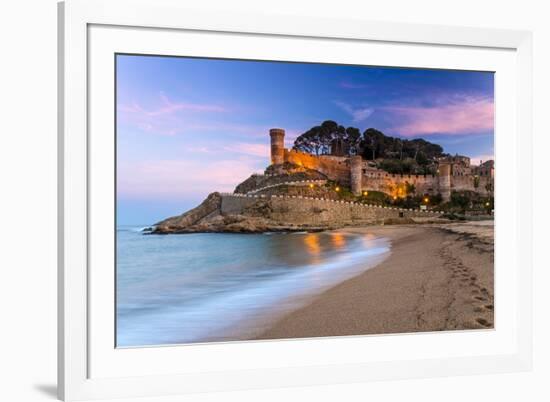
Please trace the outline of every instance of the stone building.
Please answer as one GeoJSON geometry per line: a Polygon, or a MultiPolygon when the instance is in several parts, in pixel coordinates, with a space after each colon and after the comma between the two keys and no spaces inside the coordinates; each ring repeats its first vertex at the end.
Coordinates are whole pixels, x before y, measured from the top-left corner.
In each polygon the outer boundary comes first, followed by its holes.
{"type": "Polygon", "coordinates": [[[320,172],[329,179],[350,187],[354,194],[359,195],[364,191],[380,191],[392,196],[402,196],[402,187],[413,185],[417,194],[441,194],[444,201],[449,200],[452,191],[470,190],[488,196],[492,191],[494,183],[494,162],[489,160],[477,167],[471,166],[470,158],[458,155],[442,158],[438,162],[437,174],[430,175],[402,174],[392,174],[372,166],[360,156],[344,156],[342,144],[334,143],[331,155],[314,155],[285,148],[284,143],[285,130],[279,128],[270,130],[271,144],[271,162],[276,172],[281,173],[285,162],[320,172]]]}

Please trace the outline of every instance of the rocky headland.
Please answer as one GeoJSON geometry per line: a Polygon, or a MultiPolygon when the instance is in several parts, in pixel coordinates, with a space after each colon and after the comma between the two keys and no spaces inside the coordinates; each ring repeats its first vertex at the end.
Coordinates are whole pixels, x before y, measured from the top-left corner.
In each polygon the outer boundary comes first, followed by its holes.
{"type": "Polygon", "coordinates": [[[268,168],[264,175],[253,175],[238,185],[233,193],[212,193],[198,206],[180,215],[168,218],[154,225],[150,233],[155,234],[167,234],[209,232],[248,233],[308,231],[312,232],[354,226],[382,224],[414,223],[414,217],[431,220],[437,219],[439,215],[431,211],[424,211],[370,204],[365,200],[359,200],[346,190],[345,186],[335,183],[317,171],[294,165],[286,164],[283,171],[276,172],[268,168]]]}

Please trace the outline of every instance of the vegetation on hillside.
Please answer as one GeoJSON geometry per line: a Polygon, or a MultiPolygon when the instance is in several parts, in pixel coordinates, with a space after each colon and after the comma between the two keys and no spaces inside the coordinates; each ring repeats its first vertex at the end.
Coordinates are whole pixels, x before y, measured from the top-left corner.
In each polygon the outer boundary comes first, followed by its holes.
{"type": "Polygon", "coordinates": [[[489,214],[494,208],[494,196],[484,196],[472,191],[463,190],[465,191],[452,191],[450,201],[441,206],[443,210],[454,213],[464,213],[470,211],[474,211],[478,213],[484,213],[489,214]]]}
{"type": "Polygon", "coordinates": [[[377,161],[378,167],[391,173],[412,174],[431,174],[435,172],[434,160],[444,155],[442,146],[422,139],[405,139],[389,136],[380,131],[373,128],[368,128],[363,133],[356,127],[345,127],[334,121],[328,120],[319,125],[313,127],[295,139],[293,149],[317,155],[330,153],[332,145],[339,142],[345,155],[360,155],[367,160],[377,161]]]}

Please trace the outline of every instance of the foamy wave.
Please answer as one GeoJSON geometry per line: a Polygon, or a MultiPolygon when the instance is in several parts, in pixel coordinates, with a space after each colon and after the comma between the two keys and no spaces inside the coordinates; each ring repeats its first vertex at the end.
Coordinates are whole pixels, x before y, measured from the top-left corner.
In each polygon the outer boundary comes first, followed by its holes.
{"type": "Polygon", "coordinates": [[[364,243],[364,239],[360,238],[354,240],[352,249],[332,257],[321,263],[298,267],[289,273],[252,283],[233,291],[220,293],[208,299],[186,307],[184,311],[179,307],[166,307],[147,318],[142,316],[138,319],[119,322],[119,333],[117,341],[119,347],[132,346],[173,344],[245,338],[247,331],[257,330],[258,321],[279,314],[287,313],[301,306],[304,302],[304,296],[314,296],[344,281],[360,274],[377,264],[388,255],[390,244],[386,239],[369,240],[368,246],[364,243]],[[254,325],[246,326],[253,321],[254,325]]]}

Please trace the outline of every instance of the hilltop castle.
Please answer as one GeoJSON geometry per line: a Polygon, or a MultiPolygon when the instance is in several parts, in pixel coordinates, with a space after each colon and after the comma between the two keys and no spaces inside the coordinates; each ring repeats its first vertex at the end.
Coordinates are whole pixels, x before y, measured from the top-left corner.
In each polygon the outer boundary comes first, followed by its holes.
{"type": "Polygon", "coordinates": [[[415,194],[441,194],[443,201],[449,201],[452,191],[459,191],[468,190],[484,195],[489,195],[493,192],[494,184],[494,162],[490,160],[477,166],[470,165],[470,158],[463,156],[453,156],[442,158],[437,161],[437,173],[432,175],[404,174],[391,174],[374,166],[360,156],[342,156],[342,144],[333,148],[331,154],[317,156],[285,148],[284,144],[285,130],[274,128],[270,130],[271,148],[271,163],[276,172],[282,173],[286,163],[320,172],[329,179],[350,187],[351,191],[356,195],[360,195],[365,191],[379,191],[395,197],[405,196],[403,189],[414,185],[415,194]]]}
{"type": "Polygon", "coordinates": [[[270,130],[271,145],[271,164],[264,174],[253,174],[238,185],[232,193],[213,192],[198,206],[178,216],[168,218],[156,224],[152,233],[232,232],[243,233],[290,231],[317,231],[341,227],[380,224],[388,222],[408,222],[416,218],[439,218],[443,211],[422,205],[414,208],[368,200],[368,191],[377,191],[392,196],[395,201],[413,194],[420,196],[441,194],[443,201],[449,200],[452,191],[470,190],[483,195],[492,195],[494,167],[493,161],[471,167],[469,158],[461,156],[448,157],[437,160],[437,173],[424,175],[392,174],[377,168],[375,161],[366,161],[360,156],[342,156],[348,152],[343,141],[334,141],[330,155],[317,156],[284,148],[285,130],[276,128],[270,130]],[[354,194],[363,197],[352,197],[340,191],[339,186],[348,186],[354,194]]]}

